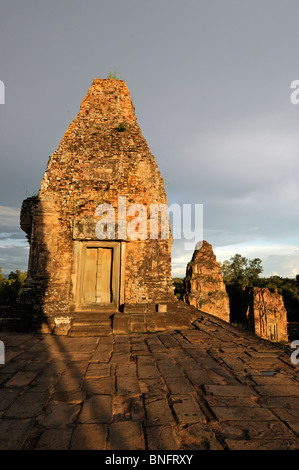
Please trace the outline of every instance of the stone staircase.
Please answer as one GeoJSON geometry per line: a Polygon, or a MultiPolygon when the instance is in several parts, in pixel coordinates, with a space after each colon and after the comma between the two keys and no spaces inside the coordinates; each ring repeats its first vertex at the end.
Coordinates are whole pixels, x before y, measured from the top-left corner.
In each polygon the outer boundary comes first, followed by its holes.
{"type": "Polygon", "coordinates": [[[108,311],[106,310],[101,312],[97,312],[87,311],[77,312],[72,322],[72,324],[68,334],[68,336],[107,336],[112,334],[112,319],[115,312],[114,310],[108,311]]]}

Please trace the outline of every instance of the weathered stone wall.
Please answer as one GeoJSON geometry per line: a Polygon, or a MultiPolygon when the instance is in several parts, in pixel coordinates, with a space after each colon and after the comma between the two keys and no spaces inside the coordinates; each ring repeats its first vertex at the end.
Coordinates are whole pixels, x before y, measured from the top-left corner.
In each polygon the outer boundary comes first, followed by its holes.
{"type": "MultiPolygon", "coordinates": [[[[30,255],[28,280],[23,293],[23,301],[34,306],[48,316],[67,315],[76,308],[77,266],[74,251],[74,240],[79,238],[80,225],[87,228],[82,231],[80,242],[96,240],[95,225],[100,218],[95,215],[97,206],[106,202],[115,208],[115,219],[118,219],[118,196],[126,196],[127,209],[133,202],[145,205],[147,212],[147,227],[143,227],[147,240],[121,240],[125,246],[122,270],[123,280],[123,301],[130,304],[149,302],[157,303],[174,300],[171,272],[171,250],[172,238],[165,240],[149,240],[149,220],[151,204],[168,204],[163,181],[154,158],[150,151],[138,125],[128,89],[124,81],[109,79],[95,79],[81,105],[78,115],[70,125],[58,147],[49,160],[34,207],[27,202],[23,203],[22,227],[30,237],[30,255]]],[[[126,218],[126,225],[138,214],[134,214],[126,218]]],[[[117,229],[114,240],[119,240],[117,229]]]]}
{"type": "Polygon", "coordinates": [[[222,319],[228,322],[230,321],[230,315],[229,300],[223,280],[222,275],[221,268],[213,252],[212,246],[204,240],[200,249],[194,251],[192,259],[187,265],[185,283],[185,301],[191,305],[204,312],[209,313],[222,319]]]}
{"type": "Polygon", "coordinates": [[[270,292],[268,288],[261,288],[255,287],[250,289],[249,300],[249,306],[247,312],[248,322],[248,326],[254,333],[262,338],[274,341],[288,341],[287,324],[287,312],[284,305],[283,298],[276,290],[274,292],[270,292]]]}

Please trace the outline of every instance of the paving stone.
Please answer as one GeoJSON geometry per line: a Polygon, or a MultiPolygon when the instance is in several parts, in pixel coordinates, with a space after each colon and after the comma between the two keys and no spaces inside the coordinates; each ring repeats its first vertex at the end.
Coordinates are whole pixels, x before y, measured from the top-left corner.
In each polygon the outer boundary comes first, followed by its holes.
{"type": "Polygon", "coordinates": [[[115,389],[114,378],[112,377],[105,377],[101,378],[88,378],[84,381],[83,388],[89,396],[94,394],[97,395],[111,395],[114,393],[115,389]]]}
{"type": "Polygon", "coordinates": [[[91,358],[91,362],[98,362],[102,363],[103,362],[107,362],[110,360],[112,353],[112,347],[111,349],[107,348],[108,349],[100,350],[96,350],[92,356],[91,358]]]}
{"type": "Polygon", "coordinates": [[[0,374],[0,386],[3,386],[4,385],[12,378],[13,374],[0,374]]]}
{"type": "Polygon", "coordinates": [[[122,421],[130,419],[134,421],[143,421],[145,414],[144,410],[143,403],[140,397],[127,397],[119,395],[119,396],[114,397],[113,402],[113,421],[122,421]]]}
{"type": "Polygon", "coordinates": [[[268,386],[267,385],[263,386],[256,386],[255,389],[260,395],[273,396],[291,396],[298,397],[299,395],[299,384],[297,385],[282,385],[284,384],[276,385],[272,385],[272,384],[268,386]]]}
{"type": "Polygon", "coordinates": [[[146,338],[146,343],[151,353],[158,353],[162,352],[164,353],[167,351],[163,344],[158,338],[159,337],[152,337],[147,339],[146,338]]]}
{"type": "Polygon", "coordinates": [[[295,432],[298,437],[299,433],[299,421],[288,421],[288,423],[287,423],[290,428],[295,432]]]}
{"type": "Polygon", "coordinates": [[[293,407],[289,409],[285,408],[273,408],[273,411],[277,414],[280,419],[284,421],[289,423],[294,422],[299,422],[299,409],[297,408],[293,408],[293,407]]]}
{"type": "Polygon", "coordinates": [[[130,399],[130,403],[131,419],[134,421],[138,421],[140,422],[144,421],[145,417],[145,411],[142,399],[139,397],[131,397],[130,399]]]}
{"type": "Polygon", "coordinates": [[[181,429],[179,433],[181,442],[181,449],[186,450],[223,450],[223,447],[219,441],[218,442],[215,435],[208,425],[204,424],[200,424],[192,424],[188,426],[181,429]]]}
{"type": "Polygon", "coordinates": [[[53,393],[50,397],[50,403],[54,403],[52,404],[59,403],[79,404],[84,401],[86,397],[86,393],[83,391],[79,391],[73,392],[69,391],[65,392],[63,391],[61,392],[57,392],[53,393]]]}
{"type": "Polygon", "coordinates": [[[151,356],[153,355],[144,355],[146,356],[141,355],[137,355],[136,357],[137,361],[137,365],[138,369],[141,368],[145,367],[150,366],[150,367],[155,366],[155,362],[153,357],[151,356]]]}
{"type": "Polygon", "coordinates": [[[218,396],[244,397],[247,396],[251,397],[252,396],[258,396],[256,392],[250,387],[243,386],[217,385],[207,385],[204,387],[207,394],[218,396]]]}
{"type": "Polygon", "coordinates": [[[30,392],[28,391],[23,394],[19,396],[5,412],[4,416],[8,418],[29,418],[37,416],[40,412],[44,405],[48,397],[48,393],[30,392]]]}
{"type": "Polygon", "coordinates": [[[135,395],[139,395],[141,392],[140,387],[138,381],[136,377],[118,376],[116,381],[117,393],[121,394],[122,395],[130,395],[134,394],[135,395]]]}
{"type": "Polygon", "coordinates": [[[79,422],[83,424],[100,423],[109,423],[112,418],[112,397],[103,395],[94,395],[94,396],[84,401],[83,406],[81,412],[79,416],[79,422]]]}
{"type": "Polygon", "coordinates": [[[263,440],[255,439],[257,440],[247,440],[239,441],[231,440],[227,439],[225,442],[230,450],[246,450],[250,451],[255,450],[299,450],[299,445],[298,441],[289,439],[263,440]]]}
{"type": "Polygon", "coordinates": [[[160,372],[163,376],[164,377],[183,377],[184,375],[182,371],[177,364],[174,363],[170,361],[166,361],[162,360],[164,361],[159,361],[157,362],[157,366],[160,372]]]}
{"type": "Polygon", "coordinates": [[[170,401],[174,411],[177,417],[179,424],[183,424],[201,422],[206,422],[207,420],[204,414],[195,400],[191,395],[170,395],[170,401]]]}
{"type": "Polygon", "coordinates": [[[70,446],[70,450],[106,450],[107,429],[107,425],[103,424],[78,424],[75,429],[72,436],[70,446]]]}
{"type": "Polygon", "coordinates": [[[194,371],[203,372],[200,370],[198,370],[198,365],[194,359],[190,357],[189,358],[183,350],[180,351],[174,350],[172,356],[176,361],[181,368],[186,372],[187,371],[194,371]]]}
{"type": "Polygon", "coordinates": [[[45,370],[40,374],[31,382],[30,386],[30,390],[36,392],[43,392],[46,390],[51,391],[55,386],[59,380],[61,376],[60,372],[53,372],[46,370],[45,372],[45,370]]]}
{"type": "Polygon", "coordinates": [[[287,396],[283,397],[269,396],[261,396],[259,399],[259,404],[264,407],[266,407],[270,409],[275,408],[281,408],[298,409],[299,407],[299,397],[287,396]]]}
{"type": "Polygon", "coordinates": [[[256,396],[251,396],[239,397],[233,396],[205,395],[204,399],[210,407],[238,407],[256,407],[260,406],[261,402],[260,397],[256,396]]]}
{"type": "Polygon", "coordinates": [[[31,362],[29,363],[23,367],[22,371],[25,372],[30,372],[35,371],[39,373],[46,367],[46,364],[39,363],[33,362],[31,362]]]}
{"type": "Polygon", "coordinates": [[[125,363],[129,363],[130,361],[130,354],[128,353],[114,353],[113,351],[110,362],[113,364],[125,363]]]}
{"type": "Polygon", "coordinates": [[[5,384],[6,387],[24,387],[28,385],[34,380],[38,373],[39,372],[34,371],[30,372],[31,371],[23,372],[25,371],[21,371],[16,374],[8,381],[5,384]]]}
{"type": "Polygon", "coordinates": [[[177,434],[174,428],[170,426],[146,426],[146,433],[148,450],[179,450],[180,448],[177,434]]]}
{"type": "Polygon", "coordinates": [[[150,355],[150,353],[146,344],[142,343],[132,344],[131,350],[133,355],[150,355]]]}
{"type": "Polygon", "coordinates": [[[133,362],[131,362],[127,364],[120,364],[116,365],[116,374],[119,378],[119,376],[128,377],[137,377],[137,367],[135,363],[133,362]]]}
{"type": "Polygon", "coordinates": [[[22,447],[32,427],[32,420],[28,419],[5,419],[1,418],[0,421],[0,450],[20,450],[22,447]]]}
{"type": "Polygon", "coordinates": [[[111,368],[110,364],[104,363],[91,363],[88,367],[85,376],[85,378],[94,378],[109,377],[110,375],[111,368]]]}
{"type": "MultiPolygon", "coordinates": [[[[19,349],[7,348],[6,346],[5,351],[5,361],[8,362],[19,357],[21,354],[22,353],[22,359],[23,361],[31,357],[32,355],[32,353],[28,353],[28,354],[26,357],[22,352],[23,351],[19,349]]],[[[46,353],[44,356],[44,359],[45,361],[48,356],[46,353]]]]}
{"type": "Polygon", "coordinates": [[[275,417],[271,411],[262,408],[254,407],[249,408],[241,407],[235,407],[231,408],[225,407],[212,407],[213,412],[219,420],[223,421],[244,420],[265,420],[274,421],[275,417]]]}
{"type": "Polygon", "coordinates": [[[119,344],[115,344],[113,347],[113,355],[129,355],[130,353],[130,345],[128,344],[121,343],[119,344]]]}
{"type": "Polygon", "coordinates": [[[217,434],[221,436],[222,439],[233,439],[231,440],[240,439],[261,439],[265,440],[270,439],[282,439],[287,438],[294,439],[294,435],[281,421],[275,420],[277,421],[246,421],[242,422],[238,421],[234,421],[214,424],[214,429],[217,430],[217,434]]]}
{"type": "Polygon", "coordinates": [[[218,385],[240,385],[240,380],[242,380],[244,376],[242,375],[239,376],[239,380],[236,380],[236,378],[232,376],[230,372],[225,369],[224,367],[221,367],[216,370],[214,369],[210,369],[212,370],[208,371],[210,376],[210,383],[212,379],[213,380],[213,384],[218,385]]]}
{"type": "Polygon", "coordinates": [[[17,397],[20,393],[20,390],[16,389],[0,389],[0,411],[4,411],[15,401],[17,397]]]}
{"type": "Polygon", "coordinates": [[[164,382],[161,378],[157,378],[159,379],[143,379],[141,382],[139,379],[139,386],[142,393],[147,397],[159,397],[164,396],[167,394],[168,390],[164,382]]]}
{"type": "Polygon", "coordinates": [[[177,394],[191,393],[195,391],[193,387],[188,380],[184,377],[164,377],[164,379],[169,390],[169,391],[172,395],[177,394]]]}
{"type": "Polygon", "coordinates": [[[214,380],[207,371],[203,370],[192,369],[185,370],[185,373],[191,383],[195,386],[202,386],[202,385],[211,383],[212,385],[214,382],[214,380]]]}
{"type": "Polygon", "coordinates": [[[121,422],[112,423],[109,427],[109,431],[107,445],[107,450],[145,450],[146,448],[144,436],[142,427],[140,422],[136,422],[125,421],[121,422]]]}
{"type": "Polygon", "coordinates": [[[77,418],[80,411],[80,405],[74,404],[70,404],[61,403],[57,404],[52,404],[45,409],[45,414],[38,419],[39,425],[44,427],[51,428],[63,428],[68,426],[74,423],[77,418]]]}
{"type": "Polygon", "coordinates": [[[141,365],[141,367],[138,363],[138,375],[139,379],[143,379],[146,378],[151,379],[160,377],[160,373],[157,369],[155,365],[141,365]]]}
{"type": "Polygon", "coordinates": [[[71,429],[60,429],[58,433],[56,429],[50,429],[44,431],[41,436],[35,448],[37,450],[68,450],[73,430],[71,429]]]}
{"type": "Polygon", "coordinates": [[[8,360],[6,356],[6,364],[2,365],[0,365],[0,380],[3,374],[4,375],[11,377],[15,374],[27,364],[29,363],[27,362],[20,362],[22,363],[10,362],[8,360]]]}
{"type": "Polygon", "coordinates": [[[129,420],[131,417],[131,399],[132,398],[119,395],[113,398],[113,420],[114,422],[119,421],[129,420]]]}
{"type": "Polygon", "coordinates": [[[69,361],[67,365],[67,369],[63,371],[63,372],[73,376],[78,376],[80,377],[85,375],[87,368],[89,364],[89,361],[69,361]]]}
{"type": "Polygon", "coordinates": [[[147,425],[169,425],[175,424],[175,422],[171,412],[171,410],[167,401],[165,398],[152,398],[154,399],[148,398],[150,399],[145,399],[146,421],[147,425]]]}
{"type": "Polygon", "coordinates": [[[176,348],[178,347],[178,343],[175,338],[168,334],[159,334],[158,336],[160,340],[166,348],[176,348]]]}
{"type": "Polygon", "coordinates": [[[81,389],[83,380],[82,377],[73,376],[70,374],[71,375],[67,375],[61,376],[55,386],[55,391],[77,391],[81,389]]]}

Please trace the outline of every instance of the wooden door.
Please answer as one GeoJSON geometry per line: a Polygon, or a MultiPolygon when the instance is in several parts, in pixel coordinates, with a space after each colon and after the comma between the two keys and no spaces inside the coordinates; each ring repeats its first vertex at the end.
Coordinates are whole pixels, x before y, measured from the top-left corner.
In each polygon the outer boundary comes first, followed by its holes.
{"type": "Polygon", "coordinates": [[[112,277],[113,255],[113,248],[91,247],[87,247],[85,253],[83,280],[83,290],[82,295],[84,300],[83,304],[108,304],[112,303],[112,277]]]}

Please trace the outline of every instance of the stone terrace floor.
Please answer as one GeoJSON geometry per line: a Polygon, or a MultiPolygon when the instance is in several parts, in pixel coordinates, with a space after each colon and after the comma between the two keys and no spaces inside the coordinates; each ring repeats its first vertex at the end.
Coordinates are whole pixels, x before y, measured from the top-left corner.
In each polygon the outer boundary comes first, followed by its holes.
{"type": "Polygon", "coordinates": [[[252,334],[204,314],[196,326],[185,330],[146,334],[115,335],[104,337],[76,337],[0,332],[0,338],[5,344],[5,365],[0,365],[0,449],[76,449],[109,450],[222,450],[299,449],[299,387],[298,366],[292,364],[288,353],[276,345],[262,340],[252,334]]]}

